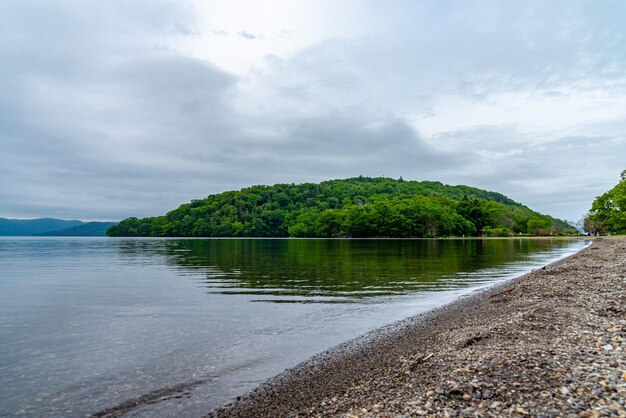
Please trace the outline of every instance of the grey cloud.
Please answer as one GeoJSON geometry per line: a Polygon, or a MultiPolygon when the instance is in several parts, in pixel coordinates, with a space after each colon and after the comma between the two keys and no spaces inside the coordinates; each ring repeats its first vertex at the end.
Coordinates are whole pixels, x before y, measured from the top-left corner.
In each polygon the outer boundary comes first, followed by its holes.
{"type": "Polygon", "coordinates": [[[2,82],[14,90],[9,100],[0,103],[3,110],[0,150],[12,163],[4,165],[0,171],[7,184],[0,192],[0,201],[11,203],[2,209],[11,215],[76,217],[113,219],[135,215],[139,216],[160,214],[183,202],[215,192],[256,183],[315,180],[366,174],[410,177],[410,173],[430,171],[454,162],[454,157],[430,147],[402,120],[395,118],[372,119],[358,112],[344,112],[311,116],[265,112],[256,118],[238,112],[231,102],[238,80],[208,63],[169,52],[135,45],[125,53],[98,43],[93,37],[92,42],[98,49],[82,57],[87,63],[81,63],[71,50],[57,51],[57,63],[82,67],[71,75],[42,68],[29,68],[29,78],[20,78],[16,72],[3,72],[2,82]]]}
{"type": "Polygon", "coordinates": [[[239,37],[243,38],[247,40],[261,40],[266,38],[262,35],[253,33],[243,30],[236,32],[230,32],[222,30],[213,30],[210,32],[217,36],[226,37],[239,37]]]}
{"type": "Polygon", "coordinates": [[[0,98],[0,152],[6,161],[0,166],[2,212],[18,216],[58,216],[114,219],[129,215],[134,211],[156,214],[162,211],[163,200],[172,206],[192,197],[198,189],[189,190],[194,180],[181,181],[184,177],[197,175],[203,165],[187,158],[187,152],[193,155],[208,142],[222,139],[219,132],[229,120],[225,98],[237,80],[208,63],[159,50],[134,39],[135,31],[159,31],[171,24],[172,30],[181,31],[179,22],[187,13],[169,4],[151,4],[158,9],[135,16],[145,4],[121,2],[87,6],[81,1],[72,14],[68,6],[25,2],[12,8],[3,3],[5,24],[11,19],[12,28],[4,26],[6,32],[24,33],[26,37],[18,43],[4,42],[0,45],[2,55],[14,58],[9,65],[0,66],[0,85],[4,93],[0,98]],[[124,37],[124,43],[110,42],[107,35],[124,37]],[[32,30],[24,31],[15,26],[33,25],[32,30]],[[114,19],[120,8],[129,10],[114,19]],[[134,23],[130,31],[121,22],[134,23]],[[161,189],[169,189],[164,198],[161,189]],[[91,16],[97,24],[87,20],[91,16]]]}
{"type": "MultiPolygon", "coordinates": [[[[310,109],[326,108],[343,109],[354,107],[378,114],[407,111],[425,113],[434,111],[437,101],[449,94],[476,100],[482,100],[495,93],[524,91],[534,94],[564,94],[569,89],[605,88],[610,80],[612,91],[625,91],[624,72],[626,53],[619,40],[624,39],[626,32],[616,15],[626,19],[626,6],[620,3],[611,3],[612,10],[592,11],[586,6],[570,7],[570,3],[554,2],[535,2],[515,4],[488,1],[468,3],[463,5],[445,3],[436,10],[429,10],[429,3],[413,3],[400,11],[409,16],[405,22],[362,39],[330,40],[302,50],[285,60],[273,60],[261,83],[275,86],[276,100],[288,108],[298,103],[310,109]],[[607,17],[606,24],[600,22],[607,17]]],[[[383,18],[387,11],[378,9],[383,18]]]]}
{"type": "Polygon", "coordinates": [[[247,145],[249,151],[244,159],[249,167],[251,163],[261,172],[266,172],[270,165],[280,169],[284,167],[296,176],[305,176],[312,172],[321,178],[352,176],[360,174],[385,175],[396,177],[437,172],[442,167],[462,163],[457,156],[436,150],[423,141],[413,129],[400,120],[384,120],[374,123],[369,119],[344,118],[340,115],[305,119],[292,121],[286,130],[269,141],[265,138],[261,141],[247,145]]]}
{"type": "MultiPolygon", "coordinates": [[[[610,188],[617,180],[624,164],[621,156],[626,154],[626,132],[613,131],[613,136],[593,136],[579,135],[554,139],[535,137],[538,142],[523,142],[524,135],[513,127],[486,127],[475,128],[468,132],[452,132],[445,135],[447,141],[454,142],[454,137],[458,137],[459,141],[453,152],[461,153],[465,150],[472,150],[476,156],[467,166],[459,168],[458,173],[447,173],[443,176],[449,181],[456,183],[468,183],[481,187],[502,192],[536,210],[571,220],[577,219],[589,209],[594,198],[610,188]],[[494,133],[508,139],[499,146],[494,133]],[[490,151],[492,143],[497,151],[491,155],[483,151],[490,151]],[[475,141],[467,141],[468,137],[478,139],[475,141]],[[484,142],[477,138],[488,138],[484,142]]],[[[608,125],[621,125],[610,121],[608,125]]]]}
{"type": "MultiPolygon", "coordinates": [[[[624,167],[618,156],[626,155],[626,120],[595,122],[566,133],[525,133],[517,126],[494,126],[483,120],[468,130],[444,132],[433,138],[423,138],[406,120],[407,113],[433,113],[442,96],[451,95],[480,100],[496,92],[516,90],[540,94],[565,94],[573,86],[603,85],[613,80],[611,92],[620,92],[626,51],[622,50],[624,6],[617,4],[615,13],[590,12],[584,4],[562,15],[564,3],[519,8],[490,2],[462,7],[436,2],[417,10],[389,32],[355,40],[330,40],[285,57],[267,57],[267,67],[249,92],[239,88],[242,80],[206,62],[183,56],[167,48],[166,34],[193,35],[196,31],[192,13],[178,2],[3,2],[0,6],[0,71],[0,151],[4,161],[0,166],[0,216],[108,219],[161,214],[192,198],[252,184],[311,181],[362,175],[439,180],[455,184],[468,184],[501,192],[540,211],[572,219],[587,208],[594,196],[611,187],[624,167]],[[495,10],[488,19],[478,9],[495,10]]],[[[238,36],[256,35],[242,30],[238,36]]]]}
{"type": "Polygon", "coordinates": [[[238,35],[246,39],[251,40],[261,39],[263,38],[259,35],[254,34],[246,31],[240,31],[239,30],[238,35]]]}
{"type": "Polygon", "coordinates": [[[340,115],[315,118],[293,119],[279,131],[257,135],[251,130],[244,135],[234,130],[227,147],[221,147],[209,154],[203,154],[203,160],[211,174],[211,182],[205,184],[196,197],[202,196],[206,193],[246,186],[252,184],[270,184],[280,182],[319,181],[335,178],[356,176],[360,174],[376,176],[380,175],[429,178],[447,165],[462,165],[462,160],[453,154],[438,151],[424,142],[413,129],[400,120],[383,120],[373,124],[369,119],[344,118],[340,115]]]}
{"type": "Polygon", "coordinates": [[[517,126],[511,125],[493,125],[479,124],[466,129],[443,132],[434,136],[433,140],[440,146],[446,149],[454,149],[459,150],[470,149],[504,154],[506,153],[515,152],[516,146],[520,144],[524,145],[529,143],[529,136],[520,131],[517,126]]]}

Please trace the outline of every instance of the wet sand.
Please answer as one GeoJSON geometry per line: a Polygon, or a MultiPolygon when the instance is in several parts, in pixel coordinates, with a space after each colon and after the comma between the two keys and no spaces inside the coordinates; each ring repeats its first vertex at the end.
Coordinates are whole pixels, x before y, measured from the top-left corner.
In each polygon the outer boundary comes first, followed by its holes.
{"type": "Polygon", "coordinates": [[[597,239],[591,246],[572,256],[529,274],[435,310],[392,325],[323,353],[261,385],[254,391],[231,404],[209,413],[209,417],[308,416],[555,416],[626,416],[626,356],[623,350],[626,338],[626,237],[612,239],[597,239]]]}

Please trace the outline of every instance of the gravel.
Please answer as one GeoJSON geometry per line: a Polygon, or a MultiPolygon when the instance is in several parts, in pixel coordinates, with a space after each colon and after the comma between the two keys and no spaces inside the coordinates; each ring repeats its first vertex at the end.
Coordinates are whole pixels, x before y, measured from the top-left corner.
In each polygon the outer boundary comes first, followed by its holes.
{"type": "Polygon", "coordinates": [[[571,257],[474,296],[465,298],[439,309],[398,323],[319,355],[263,384],[250,394],[210,413],[208,417],[295,416],[387,417],[439,416],[484,417],[488,416],[583,417],[613,416],[626,417],[626,360],[624,352],[626,337],[626,238],[596,239],[591,246],[571,257]]]}

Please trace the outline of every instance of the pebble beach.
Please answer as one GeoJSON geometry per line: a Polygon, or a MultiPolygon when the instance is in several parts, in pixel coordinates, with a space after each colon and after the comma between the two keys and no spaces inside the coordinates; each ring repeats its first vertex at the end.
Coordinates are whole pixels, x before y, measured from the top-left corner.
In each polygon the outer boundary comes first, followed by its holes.
{"type": "Polygon", "coordinates": [[[274,417],[297,416],[384,417],[436,416],[488,417],[508,416],[569,417],[626,416],[626,356],[624,352],[626,337],[626,238],[596,238],[591,245],[575,255],[511,281],[465,298],[436,310],[397,323],[323,353],[285,372],[232,403],[209,413],[207,417],[274,417]]]}

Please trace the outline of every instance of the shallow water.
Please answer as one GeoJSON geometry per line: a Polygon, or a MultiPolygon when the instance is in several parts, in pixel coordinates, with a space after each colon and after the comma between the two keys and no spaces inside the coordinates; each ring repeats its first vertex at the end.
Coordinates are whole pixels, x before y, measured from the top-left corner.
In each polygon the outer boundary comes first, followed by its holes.
{"type": "Polygon", "coordinates": [[[490,284],[514,277],[577,251],[587,244],[582,241],[522,240],[324,240],[268,239],[205,239],[13,238],[1,237],[0,250],[0,416],[85,416],[117,405],[125,408],[128,416],[198,416],[248,390],[269,377],[317,353],[376,328],[441,305],[490,284]]]}

